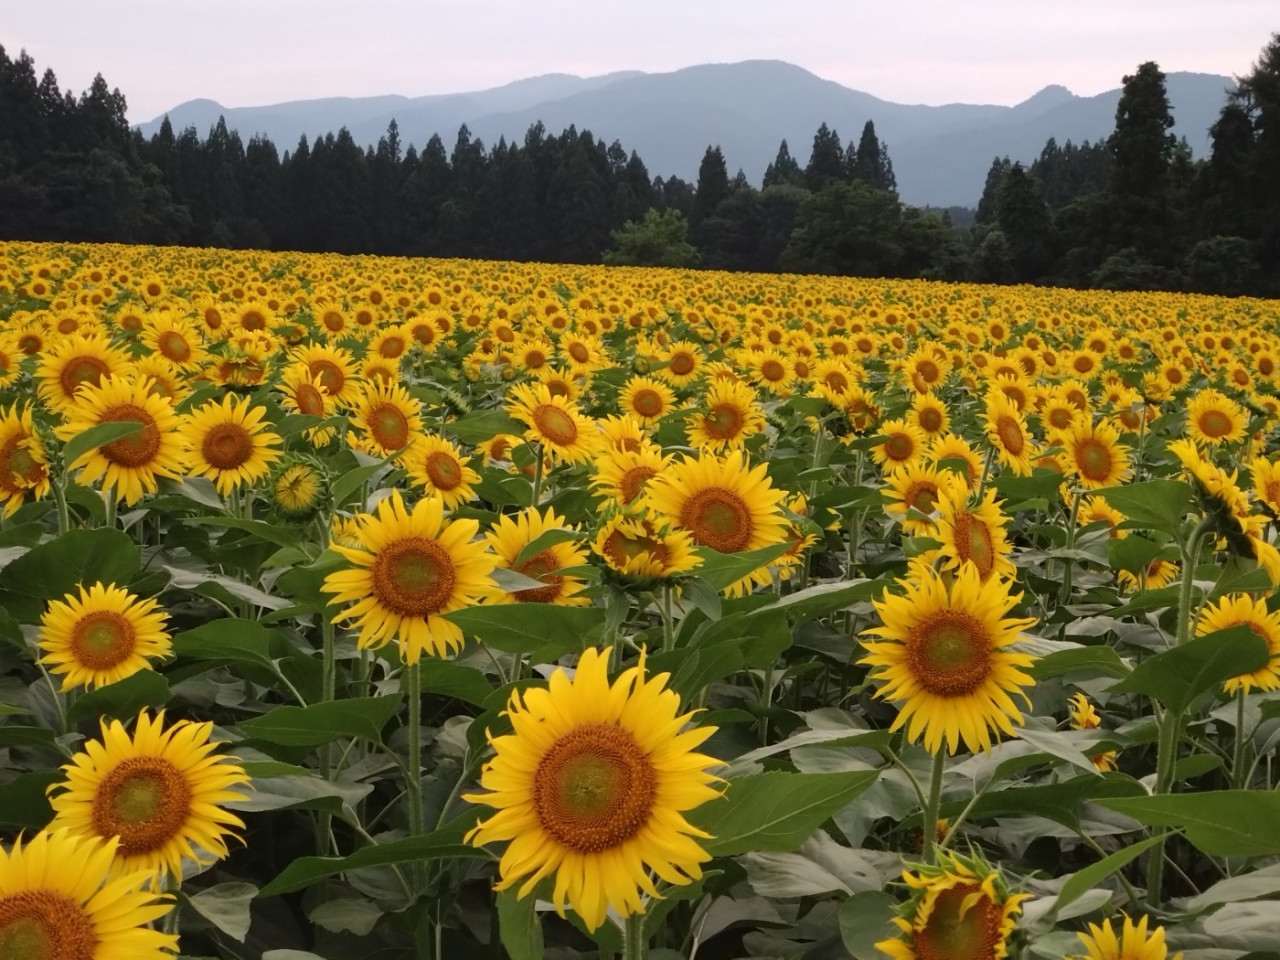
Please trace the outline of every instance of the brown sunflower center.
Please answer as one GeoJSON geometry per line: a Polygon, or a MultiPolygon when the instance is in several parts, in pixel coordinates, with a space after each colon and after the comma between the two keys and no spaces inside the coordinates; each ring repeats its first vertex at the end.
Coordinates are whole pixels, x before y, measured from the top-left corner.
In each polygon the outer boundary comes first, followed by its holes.
{"type": "Polygon", "coordinates": [[[1233,426],[1231,417],[1225,411],[1210,409],[1200,415],[1197,422],[1202,434],[1212,439],[1219,439],[1230,434],[1233,426]]]}
{"type": "Polygon", "coordinates": [[[541,350],[535,349],[531,349],[525,352],[524,359],[525,366],[532,370],[538,369],[545,365],[546,361],[545,355],[541,350]]]}
{"type": "Polygon", "coordinates": [[[1063,407],[1055,407],[1050,412],[1047,419],[1050,425],[1055,429],[1060,430],[1064,430],[1070,427],[1074,421],[1072,411],[1063,407]]]}
{"type": "Polygon", "coordinates": [[[335,310],[328,310],[323,313],[322,322],[325,327],[332,332],[339,332],[345,328],[345,319],[341,313],[335,310]]]}
{"type": "Polygon", "coordinates": [[[936,382],[940,376],[941,371],[937,364],[930,360],[921,360],[917,366],[916,373],[923,381],[930,384],[936,382]]]}
{"type": "Polygon", "coordinates": [[[166,331],[157,338],[157,348],[165,357],[177,363],[182,363],[188,360],[192,352],[190,346],[184,337],[175,331],[166,331]]]}
{"type": "Polygon", "coordinates": [[[693,372],[695,365],[695,361],[692,355],[686,352],[679,352],[672,356],[669,363],[669,370],[678,376],[686,376],[693,372]]]}
{"type": "Polygon", "coordinates": [[[28,447],[28,442],[34,442],[26,434],[20,434],[8,440],[0,450],[0,490],[14,491],[34,486],[44,478],[46,470],[32,455],[28,447]]]}
{"type": "Polygon", "coordinates": [[[972,562],[977,568],[981,579],[985,581],[993,571],[996,558],[993,535],[986,522],[967,510],[961,510],[954,516],[954,536],[957,556],[962,561],[972,562]]]}
{"type": "Polygon", "coordinates": [[[97,386],[100,382],[102,377],[110,373],[108,364],[96,356],[82,355],[74,358],[64,366],[59,378],[61,385],[67,397],[73,396],[81,384],[88,383],[97,386]]]}
{"type": "Polygon", "coordinates": [[[695,493],[688,498],[681,512],[680,524],[693,535],[696,542],[722,553],[734,553],[745,549],[750,542],[754,529],[750,508],[738,494],[722,487],[708,487],[695,493]]]}
{"type": "Polygon", "coordinates": [[[301,384],[295,390],[294,399],[300,413],[311,416],[324,416],[323,396],[317,388],[309,384],[301,384]]]}
{"type": "Polygon", "coordinates": [[[915,953],[918,960],[994,960],[1001,941],[1002,911],[977,884],[960,884],[939,894],[924,928],[913,933],[915,953]]]}
{"type": "Polygon", "coordinates": [[[119,852],[124,855],[144,854],[160,849],[176,835],[185,824],[191,811],[192,792],[186,777],[172,762],[161,757],[137,755],[118,762],[98,785],[92,805],[92,818],[95,832],[102,837],[120,836],[119,852]]]}
{"type": "Polygon", "coordinates": [[[373,407],[368,416],[369,431],[373,439],[385,450],[398,450],[408,442],[410,430],[408,418],[395,404],[384,402],[373,407]]]}
{"type": "Polygon", "coordinates": [[[1182,370],[1175,366],[1170,366],[1164,371],[1166,380],[1172,385],[1176,385],[1182,383],[1185,378],[1182,370]]]}
{"type": "Polygon", "coordinates": [[[632,406],[639,415],[646,418],[654,418],[660,416],[664,408],[663,397],[656,391],[649,388],[642,388],[635,393],[632,400],[632,406]]]}
{"type": "Polygon", "coordinates": [[[71,650],[78,664],[93,670],[108,670],[127,660],[134,650],[136,638],[135,630],[127,618],[115,611],[100,610],[85,614],[72,626],[70,642],[71,650]]]}
{"type": "Polygon", "coordinates": [[[562,408],[552,404],[540,404],[533,412],[532,417],[535,426],[545,439],[554,446],[567,447],[572,445],[578,438],[578,427],[572,415],[562,408]]]}
{"type": "Polygon", "coordinates": [[[910,435],[905,433],[897,433],[889,436],[884,443],[884,451],[889,460],[902,461],[910,459],[915,450],[915,445],[910,435]]]}
{"type": "Polygon", "coordinates": [[[829,388],[838,393],[842,393],[846,391],[850,385],[847,377],[841,371],[830,371],[824,375],[824,380],[829,388]]]}
{"type": "Polygon", "coordinates": [[[912,677],[928,692],[943,697],[963,696],[972,693],[983,684],[991,670],[991,642],[982,624],[970,614],[960,611],[944,609],[926,615],[913,627],[906,640],[906,657],[912,677]]]}
{"type": "Polygon", "coordinates": [[[533,779],[533,803],[540,825],[555,841],[580,853],[594,853],[614,848],[637,834],[651,818],[656,794],[656,775],[648,758],[629,732],[611,724],[591,724],[577,727],[557,740],[541,759],[533,779]]]}
{"type": "Polygon", "coordinates": [[[784,379],[786,375],[786,369],[783,363],[775,359],[767,359],[762,363],[760,368],[763,378],[771,382],[778,382],[784,379]]]}
{"type": "Polygon", "coordinates": [[[233,470],[239,468],[252,457],[254,450],[253,438],[244,427],[235,423],[218,423],[209,430],[201,443],[201,452],[204,459],[211,467],[220,470],[233,470]]]}
{"type": "Polygon", "coordinates": [[[142,425],[142,430],[130,436],[121,438],[104,445],[100,448],[104,457],[115,464],[128,468],[135,468],[150,464],[155,458],[161,446],[160,432],[154,419],[148,411],[133,404],[126,403],[111,407],[100,416],[100,422],[134,422],[142,425]]]}
{"type": "Polygon", "coordinates": [[[371,568],[372,589],[381,605],[402,616],[426,616],[439,612],[451,598],[456,580],[456,569],[448,552],[435,540],[419,536],[411,536],[396,540],[378,551],[371,568]]]}
{"type": "Polygon", "coordinates": [[[462,483],[463,476],[460,464],[451,454],[443,451],[434,451],[427,456],[424,463],[424,470],[428,478],[436,489],[446,491],[454,489],[462,483]]]}
{"type": "Polygon", "coordinates": [[[704,419],[704,431],[715,440],[729,440],[738,436],[743,427],[745,419],[743,413],[735,404],[725,403],[713,406],[704,419]]]}
{"type": "Polygon", "coordinates": [[[670,560],[670,553],[665,544],[654,538],[643,536],[633,537],[621,530],[616,530],[607,537],[603,546],[603,551],[607,558],[618,568],[625,568],[629,562],[639,557],[646,557],[662,567],[666,567],[670,560]]]}
{"type": "Polygon", "coordinates": [[[249,309],[241,317],[241,326],[246,330],[254,331],[266,328],[266,318],[259,310],[249,309]]]}
{"type": "Polygon", "coordinates": [[[1086,438],[1075,444],[1074,455],[1077,467],[1082,477],[1093,482],[1104,482],[1111,474],[1113,463],[1113,454],[1106,444],[1094,438],[1086,438]]]}
{"type": "Polygon", "coordinates": [[[346,376],[338,365],[330,361],[321,359],[312,361],[308,364],[309,372],[313,380],[318,379],[320,383],[326,390],[330,396],[336,396],[341,393],[346,381],[346,376]]]}
{"type": "Polygon", "coordinates": [[[552,573],[561,566],[552,550],[548,549],[537,554],[512,568],[516,572],[545,584],[543,587],[535,587],[517,591],[513,595],[518,602],[531,603],[550,603],[559,597],[563,578],[552,573]]]}
{"type": "Polygon", "coordinates": [[[935,510],[937,503],[937,496],[938,490],[937,485],[929,481],[919,481],[909,486],[904,497],[904,502],[910,507],[924,514],[930,514],[935,510]]]}
{"type": "Polygon", "coordinates": [[[81,906],[71,899],[53,891],[25,889],[0,898],[0,957],[28,960],[91,960],[98,955],[98,938],[92,923],[81,906]]]}
{"type": "Polygon", "coordinates": [[[379,346],[379,354],[383,357],[389,359],[394,359],[399,357],[404,353],[406,346],[404,339],[399,336],[388,336],[379,346]]]}
{"type": "Polygon", "coordinates": [[[657,472],[654,468],[648,466],[641,465],[632,467],[625,471],[619,483],[619,488],[624,502],[629,503],[639,496],[648,480],[655,476],[657,472]]]}
{"type": "Polygon", "coordinates": [[[1007,452],[1013,456],[1020,456],[1025,447],[1025,440],[1021,426],[1012,416],[1003,415],[997,418],[996,431],[1002,445],[1007,452]]]}
{"type": "Polygon", "coordinates": [[[919,412],[917,416],[917,422],[922,429],[929,433],[937,433],[942,429],[943,423],[943,419],[942,412],[936,408],[932,407],[924,407],[919,412]]]}
{"type": "Polygon", "coordinates": [[[568,353],[573,360],[579,363],[586,363],[590,358],[590,352],[587,346],[580,342],[573,342],[568,349],[568,353]]]}

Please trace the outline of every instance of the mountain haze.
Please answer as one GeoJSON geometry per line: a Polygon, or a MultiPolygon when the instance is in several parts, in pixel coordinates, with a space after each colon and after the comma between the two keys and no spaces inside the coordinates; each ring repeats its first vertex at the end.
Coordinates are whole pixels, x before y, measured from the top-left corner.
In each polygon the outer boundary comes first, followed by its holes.
{"type": "MultiPolygon", "coordinates": [[[[732,172],[739,168],[757,185],[784,137],[801,165],[807,160],[814,132],[824,121],[848,143],[870,119],[892,155],[901,199],[913,205],[976,206],[991,160],[999,154],[1029,164],[1052,136],[1060,142],[1106,139],[1113,127],[1120,88],[1081,98],[1060,85],[1050,85],[1016,106],[954,104],[931,106],[892,103],[820,78],[798,66],[778,61],[749,61],[740,63],[699,65],[667,73],[620,72],[589,78],[553,73],[482,91],[411,98],[399,96],[323,99],[228,109],[210,100],[188,101],[167,112],[175,131],[193,125],[203,137],[221,114],[243,139],[265,133],[281,151],[294,148],[304,133],[309,139],[347,127],[358,144],[373,145],[395,118],[403,143],[420,147],[436,132],[450,149],[463,123],[488,146],[503,138],[522,142],[528,128],[540,120],[551,134],[573,125],[638,153],[652,174],[694,180],[706,146],[718,143],[732,172]]],[[[1207,154],[1209,129],[1234,83],[1228,76],[1170,72],[1166,82],[1178,136],[1185,136],[1196,156],[1207,154]]],[[[163,116],[139,126],[147,138],[159,128],[163,116]]]]}

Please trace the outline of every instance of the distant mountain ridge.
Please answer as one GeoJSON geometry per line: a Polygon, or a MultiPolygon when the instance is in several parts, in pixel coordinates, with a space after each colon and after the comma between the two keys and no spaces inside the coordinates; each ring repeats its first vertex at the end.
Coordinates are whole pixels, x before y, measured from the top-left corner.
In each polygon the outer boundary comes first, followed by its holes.
{"type": "MultiPolygon", "coordinates": [[[[296,101],[256,107],[226,108],[211,100],[192,100],[167,111],[175,132],[193,125],[203,138],[220,117],[245,140],[263,133],[282,151],[294,149],[304,133],[310,139],[347,127],[358,144],[373,145],[395,118],[404,144],[420,147],[436,132],[450,150],[462,123],[489,147],[503,136],[521,143],[529,126],[540,120],[552,135],[572,125],[637,152],[652,174],[694,180],[706,146],[719,144],[731,171],[741,168],[757,186],[783,138],[803,166],[815,131],[824,122],[846,141],[856,140],[867,120],[873,121],[892,158],[902,199],[914,205],[976,206],[993,156],[1005,156],[1029,164],[1049,140],[1097,141],[1111,134],[1120,87],[1091,97],[1078,97],[1061,85],[1049,85],[1016,106],[953,104],[930,106],[892,103],[819,77],[795,65],[779,61],[750,61],[699,65],[667,73],[619,72],[588,78],[552,73],[481,91],[409,98],[395,95],[296,101]]],[[[1178,136],[1185,136],[1197,158],[1208,153],[1208,133],[1235,81],[1226,76],[1174,72],[1165,80],[1178,136]]],[[[147,138],[159,129],[163,115],[138,127],[147,138]]]]}

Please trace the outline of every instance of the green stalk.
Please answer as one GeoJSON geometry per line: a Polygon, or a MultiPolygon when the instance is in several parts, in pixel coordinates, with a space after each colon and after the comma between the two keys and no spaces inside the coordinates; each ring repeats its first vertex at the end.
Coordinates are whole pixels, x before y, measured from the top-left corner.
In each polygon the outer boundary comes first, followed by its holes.
{"type": "Polygon", "coordinates": [[[933,765],[929,791],[926,804],[922,826],[922,860],[926,863],[932,863],[934,858],[934,848],[936,844],[937,825],[946,755],[944,750],[940,749],[933,755],[933,765]]]}
{"type": "Polygon", "coordinates": [[[1233,788],[1238,789],[1247,789],[1249,774],[1245,769],[1246,736],[1244,727],[1245,723],[1245,702],[1246,696],[1245,689],[1242,685],[1237,691],[1236,698],[1237,711],[1232,772],[1233,788]]]}
{"type": "MultiPolygon", "coordinates": [[[[1071,510],[1066,532],[1066,547],[1068,551],[1075,550],[1078,513],[1081,497],[1080,492],[1077,488],[1073,496],[1071,510]]],[[[1071,600],[1074,560],[1067,556],[1064,561],[1064,568],[1060,596],[1060,603],[1066,605],[1071,600]]]]}
{"type": "Polygon", "coordinates": [[[113,529],[116,525],[117,505],[116,491],[112,488],[103,492],[104,510],[104,527],[113,529]]]}
{"type": "Polygon", "coordinates": [[[70,528],[70,515],[64,487],[64,479],[60,478],[59,480],[51,484],[51,487],[57,507],[58,525],[58,531],[59,535],[66,533],[70,528]]]}
{"type": "MultiPolygon", "coordinates": [[[[1157,757],[1157,772],[1154,796],[1170,793],[1182,719],[1181,714],[1166,710],[1159,725],[1159,739],[1157,757]]],[[[1155,844],[1149,855],[1147,883],[1147,904],[1154,909],[1160,904],[1163,881],[1164,855],[1165,843],[1163,838],[1155,844]]]]}
{"type": "Polygon", "coordinates": [[[531,444],[535,454],[533,487],[532,492],[532,506],[536,507],[539,505],[543,482],[544,459],[541,444],[531,444]]]}
{"type": "Polygon", "coordinates": [[[422,834],[423,819],[421,789],[421,677],[419,664],[405,665],[402,677],[402,687],[408,699],[408,754],[406,768],[406,789],[410,802],[410,836],[417,836],[422,834]]]}
{"type": "Polygon", "coordinates": [[[633,913],[626,918],[623,931],[623,960],[644,960],[648,955],[648,941],[644,933],[645,914],[633,913]]]}

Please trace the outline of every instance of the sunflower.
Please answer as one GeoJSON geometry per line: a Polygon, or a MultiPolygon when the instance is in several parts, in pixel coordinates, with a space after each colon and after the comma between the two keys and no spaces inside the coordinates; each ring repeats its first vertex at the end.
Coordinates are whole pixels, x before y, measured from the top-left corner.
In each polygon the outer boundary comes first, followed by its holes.
{"type": "Polygon", "coordinates": [[[1008,942],[1028,895],[1011,893],[998,870],[978,858],[949,853],[943,855],[937,865],[921,865],[917,872],[904,871],[903,879],[913,893],[893,922],[901,932],[900,937],[879,942],[874,946],[895,960],[1001,960],[1008,955],[1008,942]]]}
{"type": "MultiPolygon", "coordinates": [[[[279,388],[282,394],[280,401],[282,408],[292,412],[327,420],[335,414],[336,405],[324,386],[321,377],[313,376],[307,365],[295,362],[284,368],[279,388]]],[[[305,438],[318,448],[328,446],[338,431],[333,427],[312,427],[304,431],[305,438]]]]}
{"type": "Polygon", "coordinates": [[[575,374],[592,372],[610,367],[613,363],[607,350],[598,338],[582,336],[577,334],[567,334],[560,340],[560,353],[569,366],[570,372],[575,374]]]}
{"type": "Polygon", "coordinates": [[[988,395],[985,420],[988,439],[1001,462],[1020,475],[1030,475],[1032,446],[1023,416],[1003,393],[993,391],[988,395]]]}
{"type": "Polygon", "coordinates": [[[191,394],[191,388],[178,369],[160,355],[149,355],[135,360],[131,368],[131,374],[135,379],[148,381],[147,385],[149,392],[168,400],[175,408],[191,394]]]}
{"type": "Polygon", "coordinates": [[[3,515],[6,519],[19,509],[28,493],[40,500],[50,492],[48,461],[43,445],[35,432],[31,408],[18,409],[16,404],[0,411],[0,500],[3,504],[3,515]]]}
{"type": "Polygon", "coordinates": [[[945,742],[949,753],[954,754],[961,739],[971,751],[991,749],[993,729],[1015,737],[1014,723],[1022,724],[1022,716],[1009,694],[1027,695],[1021,690],[1034,682],[1023,670],[1034,662],[1033,655],[1007,650],[1036,620],[1004,617],[1020,599],[999,576],[981,580],[976,566],[964,563],[952,578],[919,561],[911,566],[902,594],[890,594],[873,603],[883,625],[864,632],[884,639],[864,644],[868,654],[860,661],[873,668],[872,679],[881,683],[877,696],[903,702],[891,730],[907,726],[907,738],[914,743],[922,737],[927,751],[937,754],[945,742]]]}
{"type": "Polygon", "coordinates": [[[475,498],[474,484],[480,483],[480,476],[471,466],[460,448],[443,437],[431,434],[424,434],[417,437],[399,460],[413,484],[423,488],[428,495],[434,494],[442,499],[446,508],[452,509],[475,498]]]}
{"type": "MultiPolygon", "coordinates": [[[[1072,728],[1078,730],[1097,729],[1101,727],[1101,718],[1084,693],[1077,693],[1069,699],[1069,717],[1072,728]]],[[[1092,755],[1090,759],[1095,769],[1102,773],[1117,770],[1117,751],[1111,750],[1092,755]]]]}
{"type": "Polygon", "coordinates": [[[1125,913],[1120,933],[1115,930],[1110,919],[1104,919],[1101,924],[1088,923],[1089,933],[1077,933],[1087,952],[1067,958],[1067,960],[1180,960],[1182,954],[1178,953],[1169,959],[1164,927],[1159,925],[1148,933],[1149,917],[1145,915],[1136,923],[1125,913]]]}
{"type": "Polygon", "coordinates": [[[874,430],[881,416],[881,411],[875,394],[859,386],[853,386],[843,397],[842,408],[854,432],[861,435],[874,430]]]}
{"type": "Polygon", "coordinates": [[[621,506],[629,505],[639,497],[648,481],[666,470],[672,462],[672,458],[663,454],[660,448],[647,443],[637,450],[624,450],[608,449],[594,461],[595,471],[590,483],[598,492],[613,499],[621,506]]]}
{"type": "Polygon", "coordinates": [[[913,400],[907,418],[908,422],[921,430],[930,437],[938,436],[947,432],[950,424],[949,410],[945,402],[930,393],[920,393],[913,400]]]}
{"type": "Polygon", "coordinates": [[[41,619],[39,647],[46,652],[39,662],[49,665],[50,674],[63,674],[62,691],[82,686],[99,687],[116,682],[150,667],[149,660],[167,657],[171,651],[170,637],[165,628],[168,616],[154,599],[140,599],[123,588],[98,582],[87,588],[80,584],[78,597],[69,593],[61,600],[51,600],[41,619]]]}
{"type": "Polygon", "coordinates": [[[690,415],[686,421],[686,435],[691,446],[708,448],[721,453],[727,448],[740,447],[748,438],[765,430],[765,419],[757,401],[757,391],[748,383],[718,379],[711,383],[701,408],[690,415]]]}
{"type": "Polygon", "coordinates": [[[545,384],[524,383],[511,389],[506,409],[509,414],[527,425],[526,439],[539,442],[554,458],[573,463],[590,459],[596,449],[598,434],[591,426],[590,420],[583,415],[571,401],[553,394],[545,384]]]}
{"type": "Polygon", "coordinates": [[[645,912],[644,895],[659,896],[649,872],[677,887],[698,881],[709,855],[697,841],[710,836],[689,824],[683,813],[719,796],[716,777],[707,771],[720,761],[695,751],[716,728],[691,726],[693,713],[682,713],[679,695],[665,688],[668,674],[645,677],[645,657],[610,684],[606,673],[610,651],[587,648],[571,678],[562,667],[550,676],[547,687],[513,693],[506,710],[514,732],[490,739],[496,756],[483,769],[479,785],[489,792],[463,795],[470,802],[489,806],[498,811],[478,824],[466,837],[473,845],[509,841],[500,863],[499,890],[519,885],[518,896],[528,896],[544,877],[556,876],[550,898],[562,917],[567,903],[591,931],[602,925],[609,907],[625,916],[645,912]]]}
{"type": "Polygon", "coordinates": [[[1128,448],[1119,443],[1119,433],[1105,422],[1090,426],[1086,421],[1080,421],[1057,440],[1065,449],[1066,466],[1082,487],[1093,490],[1122,483],[1131,475],[1128,448]]]}
{"type": "Polygon", "coordinates": [[[187,371],[199,370],[206,360],[206,352],[199,333],[189,321],[174,316],[166,311],[148,315],[140,337],[142,343],[180,369],[187,371]]]}
{"type": "Polygon", "coordinates": [[[77,390],[84,384],[96,385],[106,378],[120,375],[129,367],[128,355],[101,338],[73,335],[58,342],[44,353],[36,372],[39,396],[48,408],[61,412],[74,403],[77,390]]]}
{"type": "Polygon", "coordinates": [[[772,486],[763,463],[751,469],[744,453],[736,451],[723,458],[707,455],[697,458],[685,458],[646,484],[645,499],[654,512],[691,533],[696,543],[722,553],[733,553],[758,549],[782,541],[785,524],[779,509],[784,495],[772,486]]]}
{"type": "Polygon", "coordinates": [[[360,384],[350,352],[341,348],[324,345],[311,345],[294,350],[289,359],[305,366],[312,381],[318,380],[335,404],[341,408],[356,400],[360,390],[360,384]]]}
{"type": "Polygon", "coordinates": [[[1103,498],[1099,496],[1090,496],[1082,499],[1077,511],[1077,524],[1082,527],[1101,522],[1107,525],[1109,538],[1123,538],[1127,536],[1129,531],[1118,526],[1126,519],[1122,513],[1113,507],[1103,498]]]}
{"type": "Polygon", "coordinates": [[[1216,445],[1239,440],[1244,437],[1247,419],[1244,409],[1233,400],[1216,390],[1206,389],[1196,393],[1187,404],[1187,419],[1186,430],[1189,437],[1198,443],[1216,445]]]}
{"type": "Polygon", "coordinates": [[[102,478],[104,492],[113,488],[122,504],[131,505],[158,488],[157,477],[179,477],[183,469],[184,446],[180,419],[167,399],[150,391],[148,381],[110,376],[96,386],[86,385],[79,390],[75,403],[63,411],[68,421],[55,430],[59,439],[68,440],[93,427],[112,422],[141,424],[141,431],[88,450],[67,467],[80,470],[79,481],[86,486],[102,478]]]}
{"type": "Polygon", "coordinates": [[[637,418],[646,426],[650,426],[673,409],[676,401],[675,395],[667,384],[654,378],[637,376],[630,379],[624,386],[619,396],[619,408],[622,413],[637,418]]]}
{"type": "Polygon", "coordinates": [[[279,463],[269,484],[271,502],[287,519],[298,520],[310,516],[318,509],[325,496],[327,485],[324,471],[314,462],[305,458],[291,456],[279,463]]]}
{"type": "Polygon", "coordinates": [[[551,531],[563,531],[567,537],[577,532],[566,527],[566,520],[549,507],[543,515],[535,508],[528,508],[514,517],[503,515],[486,535],[486,541],[498,559],[497,566],[508,569],[546,585],[505,593],[505,600],[514,603],[547,603],[570,606],[589,605],[591,598],[581,595],[586,584],[576,577],[557,572],[587,564],[587,552],[572,540],[559,540],[521,560],[521,555],[537,540],[551,531]]]}
{"type": "Polygon", "coordinates": [[[421,405],[403,386],[372,381],[366,383],[350,415],[350,420],[362,434],[353,444],[373,456],[386,457],[404,450],[422,435],[421,405]]]}
{"type": "Polygon", "coordinates": [[[959,486],[950,486],[942,490],[937,506],[938,514],[935,537],[943,543],[938,553],[944,558],[943,569],[953,570],[971,566],[984,583],[995,577],[1015,578],[1017,569],[1010,558],[1011,548],[1005,530],[1008,520],[996,502],[996,490],[988,489],[978,505],[969,504],[967,491],[959,486]]]}
{"type": "Polygon", "coordinates": [[[686,531],[659,525],[640,510],[614,513],[602,523],[592,544],[592,549],[610,569],[627,579],[642,582],[664,579],[694,570],[702,563],[701,558],[695,553],[692,535],[686,531]]]}
{"type": "Polygon", "coordinates": [[[0,955],[6,959],[47,958],[77,960],[167,960],[178,952],[178,936],[153,929],[151,925],[173,909],[172,898],[151,889],[152,872],[134,871],[111,878],[112,865],[118,854],[119,841],[112,839],[105,842],[59,830],[38,832],[24,845],[20,839],[7,851],[0,847],[0,955]]]}
{"type": "Polygon", "coordinates": [[[885,486],[882,492],[892,501],[885,506],[885,512],[902,523],[904,531],[912,535],[931,535],[935,529],[934,516],[939,502],[950,488],[958,488],[962,493],[967,490],[963,479],[954,472],[932,465],[916,462],[895,468],[885,479],[885,486]]]}
{"type": "Polygon", "coordinates": [[[1270,612],[1264,599],[1254,599],[1246,594],[1227,594],[1201,611],[1196,628],[1197,635],[1203,635],[1236,626],[1245,626],[1266,641],[1270,654],[1269,662],[1259,670],[1228,679],[1224,684],[1225,693],[1232,694],[1240,691],[1247,694],[1255,687],[1263,692],[1280,688],[1280,612],[1270,612]]]}
{"type": "Polygon", "coordinates": [[[934,438],[929,447],[928,458],[940,466],[947,467],[953,465],[958,468],[958,472],[970,490],[976,489],[981,479],[984,465],[982,459],[963,437],[948,432],[934,438]]]}
{"type": "Polygon", "coordinates": [[[114,868],[121,873],[142,869],[181,880],[184,856],[203,866],[228,855],[225,837],[234,837],[231,828],[244,826],[240,819],[218,805],[247,798],[239,789],[250,782],[242,766],[215,752],[218,742],[209,740],[214,724],[181,720],[164,730],[164,711],[151,718],[144,709],[139,716],[132,738],[120,721],[101,722],[101,740],[91,741],[64,766],[65,782],[53,786],[50,800],[55,816],[48,829],[66,828],[76,835],[106,840],[119,837],[114,868]]]}
{"type": "Polygon", "coordinates": [[[1280,516],[1280,463],[1274,463],[1262,457],[1255,457],[1250,464],[1254,495],[1273,516],[1280,516]]]}
{"type": "Polygon", "coordinates": [[[471,605],[495,592],[490,576],[495,560],[482,543],[474,542],[479,523],[471,519],[444,521],[442,499],[431,496],[421,499],[410,513],[396,489],[377,504],[377,515],[362,514],[359,534],[361,546],[353,549],[334,542],[330,547],[355,566],[328,575],[321,589],[332,595],[331,604],[351,604],[334,616],[334,622],[354,620],[360,632],[356,644],[362,649],[380,646],[395,637],[407,664],[415,664],[425,650],[439,657],[460,649],[464,640],[461,629],[441,615],[471,605]]]}
{"type": "Polygon", "coordinates": [[[1139,576],[1127,570],[1117,570],[1117,582],[1123,591],[1154,590],[1167,586],[1177,580],[1180,574],[1180,566],[1175,562],[1157,557],[1148,563],[1139,576]]]}
{"type": "Polygon", "coordinates": [[[265,429],[262,422],[266,407],[253,406],[250,397],[243,398],[238,404],[233,394],[226,394],[221,402],[211,401],[187,415],[181,429],[188,446],[189,469],[196,475],[212,478],[220,495],[226,496],[230,491],[246,483],[252,483],[266,476],[272,464],[281,456],[277,447],[283,442],[278,435],[265,429]]]}
{"type": "Polygon", "coordinates": [[[923,457],[928,443],[927,435],[918,427],[902,419],[883,420],[876,429],[884,439],[871,448],[871,454],[876,463],[889,470],[912,464],[923,457]]]}
{"type": "Polygon", "coordinates": [[[681,340],[673,343],[661,354],[660,361],[663,365],[656,372],[658,376],[677,387],[684,387],[697,378],[705,362],[704,349],[699,345],[690,341],[681,340]]]}
{"type": "Polygon", "coordinates": [[[371,339],[368,348],[368,355],[392,362],[397,362],[406,355],[410,345],[414,342],[412,335],[405,326],[393,326],[382,330],[371,339]]]}

